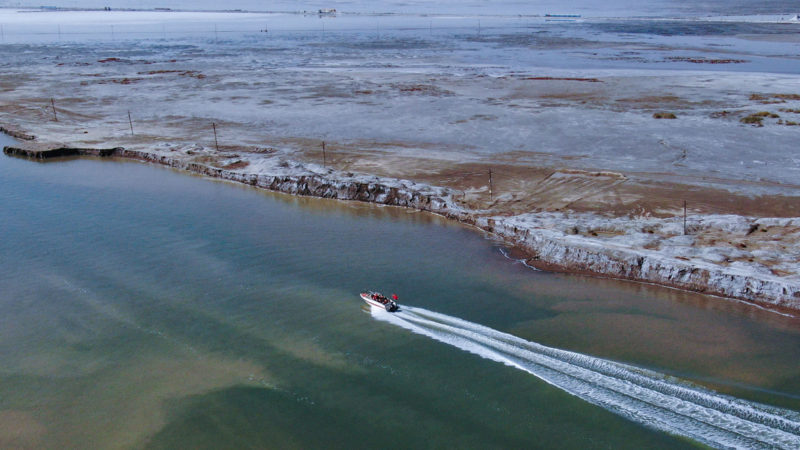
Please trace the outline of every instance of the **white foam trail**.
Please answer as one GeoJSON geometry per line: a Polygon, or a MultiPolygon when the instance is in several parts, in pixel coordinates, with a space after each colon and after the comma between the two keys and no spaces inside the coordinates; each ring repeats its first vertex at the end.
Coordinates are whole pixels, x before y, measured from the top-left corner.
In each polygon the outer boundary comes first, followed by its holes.
{"type": "Polygon", "coordinates": [[[486,358],[530,373],[552,385],[591,403],[602,407],[643,425],[670,433],[686,436],[715,447],[742,448],[800,448],[800,413],[750,402],[720,394],[659,373],[624,364],[545,346],[471,322],[415,307],[402,306],[400,311],[393,314],[373,307],[371,313],[374,318],[391,323],[486,358]]]}

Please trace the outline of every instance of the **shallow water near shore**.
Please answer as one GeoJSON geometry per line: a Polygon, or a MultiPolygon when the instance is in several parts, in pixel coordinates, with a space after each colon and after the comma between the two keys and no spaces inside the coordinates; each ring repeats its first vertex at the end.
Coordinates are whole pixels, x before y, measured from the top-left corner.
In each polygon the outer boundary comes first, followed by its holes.
{"type": "MultiPolygon", "coordinates": [[[[403,209],[278,195],[132,162],[77,159],[41,163],[2,156],[0,160],[0,310],[0,446],[151,447],[462,447],[683,447],[695,442],[644,426],[565,392],[558,384],[484,353],[468,349],[457,333],[498,352],[512,338],[526,352],[538,344],[644,368],[749,401],[800,412],[800,324],[799,320],[736,302],[644,285],[533,271],[501,253],[502,247],[471,229],[434,216],[403,209]],[[390,320],[366,309],[357,294],[363,287],[398,293],[406,311],[390,320]]],[[[514,365],[534,364],[526,356],[514,353],[514,365]]],[[[589,393],[608,386],[596,383],[589,393]]]]}

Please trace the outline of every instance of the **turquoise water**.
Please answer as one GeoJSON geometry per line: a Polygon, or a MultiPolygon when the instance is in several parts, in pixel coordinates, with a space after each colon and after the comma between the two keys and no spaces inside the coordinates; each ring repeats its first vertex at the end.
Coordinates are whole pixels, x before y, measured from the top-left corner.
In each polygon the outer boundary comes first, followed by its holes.
{"type": "Polygon", "coordinates": [[[536,343],[630,364],[685,379],[729,395],[800,411],[800,321],[742,304],[643,285],[535,272],[504,256],[498,245],[474,230],[429,215],[401,209],[283,196],[131,162],[74,159],[44,163],[0,157],[0,406],[0,446],[60,447],[356,448],[492,448],[679,447],[699,445],[691,440],[654,430],[578,398],[525,371],[395,325],[367,311],[356,294],[365,287],[398,293],[407,315],[422,310],[459,318],[536,343]]]}

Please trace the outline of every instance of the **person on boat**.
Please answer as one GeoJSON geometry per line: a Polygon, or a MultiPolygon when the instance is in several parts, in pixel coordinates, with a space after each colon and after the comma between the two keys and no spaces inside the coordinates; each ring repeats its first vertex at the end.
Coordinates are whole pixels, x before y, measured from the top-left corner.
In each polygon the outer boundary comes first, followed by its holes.
{"type": "Polygon", "coordinates": [[[392,294],[392,298],[395,302],[396,300],[397,302],[398,298],[397,294],[392,293],[394,294],[392,294]]]}

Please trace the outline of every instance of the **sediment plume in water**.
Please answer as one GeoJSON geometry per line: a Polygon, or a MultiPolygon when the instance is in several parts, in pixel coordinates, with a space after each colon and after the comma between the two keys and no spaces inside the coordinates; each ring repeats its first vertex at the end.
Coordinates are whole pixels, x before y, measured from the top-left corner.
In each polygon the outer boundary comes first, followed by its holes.
{"type": "Polygon", "coordinates": [[[402,306],[400,312],[390,313],[373,308],[371,313],[374,318],[390,323],[491,360],[525,371],[569,393],[645,426],[678,435],[682,435],[714,447],[741,448],[796,448],[800,442],[800,413],[726,396],[656,372],[591,356],[549,347],[458,318],[414,307],[402,306]]]}

